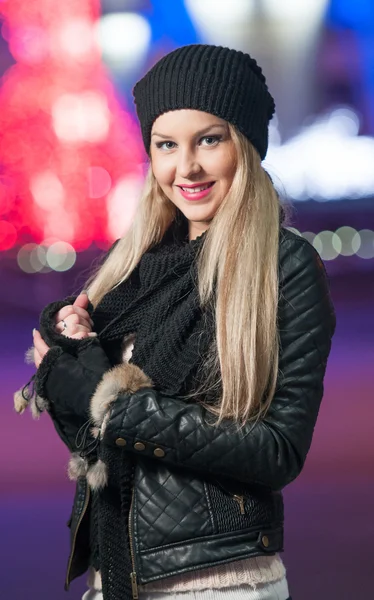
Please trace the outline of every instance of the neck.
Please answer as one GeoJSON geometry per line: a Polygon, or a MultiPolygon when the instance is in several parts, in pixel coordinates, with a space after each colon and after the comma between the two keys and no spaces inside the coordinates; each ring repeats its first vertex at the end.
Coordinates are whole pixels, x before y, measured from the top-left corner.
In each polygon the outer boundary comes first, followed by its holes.
{"type": "Polygon", "coordinates": [[[195,239],[201,235],[208,229],[209,225],[208,223],[199,223],[196,225],[195,223],[189,222],[189,241],[191,241],[195,239]]]}

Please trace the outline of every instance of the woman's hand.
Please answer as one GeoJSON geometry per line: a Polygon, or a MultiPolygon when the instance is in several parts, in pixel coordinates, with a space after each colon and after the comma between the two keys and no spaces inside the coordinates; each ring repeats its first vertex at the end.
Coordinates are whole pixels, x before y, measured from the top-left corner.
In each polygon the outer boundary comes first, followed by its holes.
{"type": "Polygon", "coordinates": [[[57,332],[67,337],[75,339],[83,339],[87,337],[92,337],[97,335],[92,332],[93,323],[87,310],[89,300],[86,293],[81,293],[75,300],[74,304],[66,306],[59,311],[58,312],[55,317],[55,328],[57,332]]]}
{"type": "MultiPolygon", "coordinates": [[[[87,309],[89,302],[88,297],[86,293],[81,293],[76,299],[74,304],[66,306],[56,313],[55,320],[55,331],[65,336],[74,339],[83,339],[89,337],[93,337],[97,335],[92,329],[93,322],[90,317],[87,309]]],[[[38,330],[33,329],[34,353],[34,361],[37,368],[38,368],[45,355],[49,351],[49,347],[44,340],[38,330]]]]}
{"type": "Polygon", "coordinates": [[[49,350],[49,346],[46,344],[38,330],[34,329],[33,332],[34,354],[34,360],[36,368],[38,368],[44,357],[49,350]]]}

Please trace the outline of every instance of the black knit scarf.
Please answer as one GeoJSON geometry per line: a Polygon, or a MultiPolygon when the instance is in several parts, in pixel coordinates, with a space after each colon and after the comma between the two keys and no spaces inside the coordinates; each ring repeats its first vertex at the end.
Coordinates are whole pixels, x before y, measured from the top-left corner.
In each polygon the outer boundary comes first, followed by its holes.
{"type": "Polygon", "coordinates": [[[189,243],[184,222],[174,221],[165,234],[162,241],[144,254],[129,279],[106,295],[95,310],[93,317],[101,343],[114,363],[121,362],[121,343],[124,337],[132,332],[136,334],[132,356],[129,362],[137,365],[153,380],[155,388],[171,395],[180,394],[188,386],[187,382],[210,342],[212,332],[206,336],[212,324],[210,312],[201,310],[197,286],[196,256],[204,241],[206,232],[189,243]]]}
{"type": "MultiPolygon", "coordinates": [[[[195,389],[199,367],[213,338],[213,328],[212,311],[201,310],[199,301],[197,283],[196,257],[205,239],[205,233],[189,243],[187,221],[179,215],[166,232],[162,241],[145,253],[129,279],[106,295],[93,313],[95,328],[102,344],[114,364],[121,361],[121,344],[124,336],[135,332],[135,341],[132,356],[129,362],[136,364],[152,379],[155,389],[172,396],[181,395],[195,389]]],[[[131,562],[129,551],[128,516],[131,499],[130,491],[134,469],[133,459],[125,452],[102,448],[100,457],[108,463],[110,475],[108,486],[100,495],[97,509],[100,571],[102,576],[104,600],[125,600],[132,597],[130,582],[131,562]]]]}

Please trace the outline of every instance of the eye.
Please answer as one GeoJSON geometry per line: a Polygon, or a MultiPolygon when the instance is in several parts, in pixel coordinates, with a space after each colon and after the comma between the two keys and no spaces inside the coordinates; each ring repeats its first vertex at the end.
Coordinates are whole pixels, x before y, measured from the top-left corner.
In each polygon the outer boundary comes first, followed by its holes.
{"type": "Polygon", "coordinates": [[[170,141],[166,141],[162,142],[158,142],[156,143],[156,147],[164,150],[170,150],[174,148],[175,144],[174,142],[170,141]]]}
{"type": "Polygon", "coordinates": [[[205,140],[207,143],[202,145],[211,146],[216,146],[221,141],[222,137],[223,136],[216,135],[214,136],[205,136],[199,141],[201,142],[205,140]]]}
{"type": "MultiPolygon", "coordinates": [[[[207,140],[208,142],[205,146],[215,146],[221,141],[222,137],[221,135],[206,135],[200,139],[199,143],[203,140],[207,140]]],[[[175,142],[171,142],[169,139],[169,141],[163,142],[158,142],[156,143],[156,147],[161,149],[164,150],[173,150],[174,146],[175,146],[175,142]]]]}

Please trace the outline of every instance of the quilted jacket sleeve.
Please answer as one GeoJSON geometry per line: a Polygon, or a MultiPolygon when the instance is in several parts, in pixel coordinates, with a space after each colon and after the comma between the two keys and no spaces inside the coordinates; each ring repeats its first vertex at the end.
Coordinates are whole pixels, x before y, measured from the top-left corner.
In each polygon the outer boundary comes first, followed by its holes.
{"type": "Polygon", "coordinates": [[[212,416],[199,404],[188,404],[176,398],[166,397],[149,387],[136,392],[119,394],[113,405],[103,437],[103,443],[125,447],[129,451],[187,469],[203,473],[230,477],[249,484],[256,483],[278,490],[294,480],[301,471],[309,449],[323,393],[323,381],[332,338],[335,328],[335,316],[324,266],[317,252],[306,240],[292,235],[282,241],[280,253],[280,296],[278,316],[281,345],[278,387],[266,417],[255,425],[248,423],[241,430],[228,420],[217,426],[212,426],[212,416]]]}

